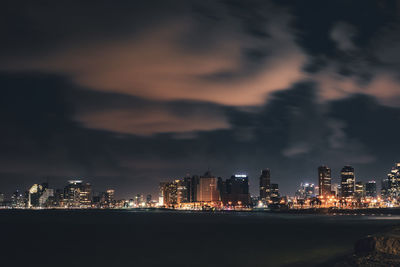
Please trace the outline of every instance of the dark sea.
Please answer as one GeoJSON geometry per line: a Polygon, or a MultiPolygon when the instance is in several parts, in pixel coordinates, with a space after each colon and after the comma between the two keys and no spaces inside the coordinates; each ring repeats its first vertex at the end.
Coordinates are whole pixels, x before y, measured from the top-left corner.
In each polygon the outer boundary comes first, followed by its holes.
{"type": "Polygon", "coordinates": [[[0,240],[0,266],[70,266],[104,267],[135,266],[306,266],[329,266],[333,259],[352,252],[354,242],[366,235],[378,232],[400,223],[400,216],[379,215],[375,216],[347,215],[320,215],[278,214],[259,212],[219,212],[213,213],[199,212],[147,211],[118,211],[106,210],[72,211],[50,210],[34,211],[20,210],[0,210],[1,235],[0,240]]]}

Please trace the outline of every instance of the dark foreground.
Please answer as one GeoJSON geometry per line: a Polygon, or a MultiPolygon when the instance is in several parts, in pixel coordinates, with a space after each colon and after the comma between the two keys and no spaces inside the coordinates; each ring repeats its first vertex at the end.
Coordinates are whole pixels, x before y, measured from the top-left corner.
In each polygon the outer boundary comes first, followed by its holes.
{"type": "Polygon", "coordinates": [[[0,223],[2,234],[0,240],[0,251],[2,266],[93,266],[97,267],[140,266],[279,266],[328,266],[344,255],[352,253],[354,242],[367,235],[378,232],[400,223],[400,217],[384,215],[376,216],[337,215],[276,214],[258,212],[234,213],[212,213],[157,211],[146,212],[139,211],[15,211],[0,210],[0,223]]]}

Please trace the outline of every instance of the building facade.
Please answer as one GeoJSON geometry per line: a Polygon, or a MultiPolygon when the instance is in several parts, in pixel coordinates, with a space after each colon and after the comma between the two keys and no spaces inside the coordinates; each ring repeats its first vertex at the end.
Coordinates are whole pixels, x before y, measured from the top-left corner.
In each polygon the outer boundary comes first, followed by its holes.
{"type": "Polygon", "coordinates": [[[344,198],[350,198],[355,196],[355,179],[354,168],[350,166],[344,166],[341,171],[341,196],[344,198]]]}
{"type": "Polygon", "coordinates": [[[331,182],[331,170],[329,167],[325,166],[320,166],[318,169],[318,176],[319,194],[320,196],[324,196],[324,197],[332,195],[331,182]]]}

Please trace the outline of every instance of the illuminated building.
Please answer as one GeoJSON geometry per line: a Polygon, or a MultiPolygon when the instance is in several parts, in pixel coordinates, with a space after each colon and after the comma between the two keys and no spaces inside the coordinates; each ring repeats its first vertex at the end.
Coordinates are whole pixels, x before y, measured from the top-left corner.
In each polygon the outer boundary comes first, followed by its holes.
{"type": "Polygon", "coordinates": [[[259,179],[260,187],[260,200],[264,201],[269,199],[270,197],[270,185],[271,187],[270,180],[270,170],[268,169],[264,169],[263,171],[262,169],[261,175],[259,179]]]}
{"type": "Polygon", "coordinates": [[[278,197],[280,196],[279,192],[279,188],[278,184],[274,183],[276,184],[271,184],[271,198],[274,197],[278,197]]]}
{"type": "Polygon", "coordinates": [[[220,196],[218,188],[218,178],[214,177],[210,172],[211,171],[207,171],[203,176],[200,176],[199,180],[199,184],[197,190],[197,201],[200,202],[217,202],[220,200],[220,196]]]}
{"type": "Polygon", "coordinates": [[[89,183],[84,183],[86,184],[82,184],[80,189],[79,196],[79,203],[81,207],[90,207],[92,203],[92,193],[91,184],[89,183]]]}
{"type": "Polygon", "coordinates": [[[297,190],[295,194],[296,198],[301,199],[308,199],[314,197],[315,197],[315,185],[310,183],[301,183],[299,189],[297,190]]]}
{"type": "Polygon", "coordinates": [[[39,198],[39,206],[41,207],[48,206],[52,206],[53,203],[49,202],[49,199],[50,201],[53,196],[54,198],[54,191],[53,189],[45,188],[43,192],[39,198]]]}
{"type": "Polygon", "coordinates": [[[11,206],[14,208],[24,208],[26,205],[26,199],[23,194],[18,191],[20,190],[17,190],[12,194],[11,199],[11,206]]]}
{"type": "Polygon", "coordinates": [[[220,183],[221,200],[225,206],[229,205],[236,206],[250,206],[250,198],[249,189],[248,176],[244,174],[234,174],[230,179],[226,179],[226,181],[220,183]]]}
{"type": "Polygon", "coordinates": [[[104,202],[107,207],[113,207],[115,203],[115,190],[113,189],[110,189],[106,190],[104,202]]]}
{"type": "Polygon", "coordinates": [[[393,166],[389,174],[388,172],[387,179],[388,186],[387,191],[387,196],[395,199],[400,198],[400,163],[396,163],[394,167],[393,166]]]}
{"type": "Polygon", "coordinates": [[[366,197],[370,197],[375,198],[377,197],[377,190],[376,181],[373,180],[368,182],[365,185],[365,193],[366,197]]]}
{"type": "Polygon", "coordinates": [[[135,204],[138,206],[142,203],[144,202],[144,198],[142,194],[137,194],[135,197],[135,204]]]}
{"type": "Polygon", "coordinates": [[[187,182],[187,180],[176,180],[177,188],[177,204],[190,202],[189,201],[189,192],[190,192],[188,187],[189,185],[187,182]]]}
{"type": "Polygon", "coordinates": [[[148,203],[148,204],[152,202],[152,195],[150,194],[149,193],[146,197],[146,203],[148,203]]]}
{"type": "Polygon", "coordinates": [[[0,193],[0,206],[2,206],[5,200],[5,198],[3,193],[0,193]]]}
{"type": "Polygon", "coordinates": [[[27,206],[30,207],[38,207],[39,205],[39,199],[41,194],[42,188],[42,186],[38,184],[34,184],[28,191],[28,199],[27,206]]]}
{"type": "Polygon", "coordinates": [[[352,197],[354,197],[355,191],[355,181],[354,168],[350,166],[344,166],[341,171],[341,196],[345,198],[352,197]]]}
{"type": "Polygon", "coordinates": [[[365,198],[365,191],[363,183],[360,181],[358,182],[356,182],[355,187],[355,197],[359,200],[361,200],[364,196],[365,198]]]}
{"type": "Polygon", "coordinates": [[[318,168],[319,194],[320,196],[324,196],[325,197],[331,195],[331,170],[329,167],[325,166],[321,166],[318,168]]]}
{"type": "Polygon", "coordinates": [[[183,185],[186,189],[186,201],[189,202],[196,202],[197,200],[197,190],[199,183],[199,177],[196,175],[195,175],[191,177],[189,176],[187,176],[183,178],[183,185]]]}
{"type": "Polygon", "coordinates": [[[82,186],[82,181],[80,180],[69,180],[67,185],[64,189],[64,201],[68,207],[80,207],[80,201],[82,186]]]}
{"type": "Polygon", "coordinates": [[[177,180],[176,180],[172,182],[164,182],[160,183],[160,189],[162,196],[163,201],[162,205],[166,207],[174,207],[177,203],[178,199],[177,190],[178,187],[177,180]]]}

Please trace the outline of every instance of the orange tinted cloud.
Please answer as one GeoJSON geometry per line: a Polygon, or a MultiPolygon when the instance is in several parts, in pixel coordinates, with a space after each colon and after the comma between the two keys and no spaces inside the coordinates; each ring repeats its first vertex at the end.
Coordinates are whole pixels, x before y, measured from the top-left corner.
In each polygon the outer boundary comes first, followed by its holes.
{"type": "Polygon", "coordinates": [[[187,100],[206,101],[225,105],[240,106],[259,105],[263,104],[268,94],[274,91],[287,88],[293,83],[303,78],[304,74],[301,70],[306,58],[294,41],[291,33],[287,26],[288,19],[272,24],[268,30],[271,36],[267,39],[260,40],[235,30],[227,33],[221,33],[220,39],[210,40],[211,44],[204,50],[189,51],[181,46],[177,40],[184,37],[191,30],[190,23],[175,23],[145,34],[137,38],[69,47],[43,58],[17,61],[6,67],[10,69],[25,69],[59,73],[69,75],[77,84],[96,90],[115,92],[137,96],[149,99],[164,100],[187,100]],[[252,73],[241,77],[242,73],[246,71],[243,61],[243,48],[262,46],[269,55],[267,60],[252,73]],[[226,72],[233,73],[241,78],[221,80],[207,79],[203,77],[226,72]]]}
{"type": "Polygon", "coordinates": [[[126,134],[145,135],[150,135],[158,133],[164,133],[168,132],[175,133],[204,131],[229,128],[230,126],[223,115],[215,110],[211,112],[190,112],[187,114],[179,114],[160,107],[157,108],[153,107],[152,108],[128,109],[108,109],[102,110],[81,112],[74,118],[88,128],[98,129],[126,134]]]}

